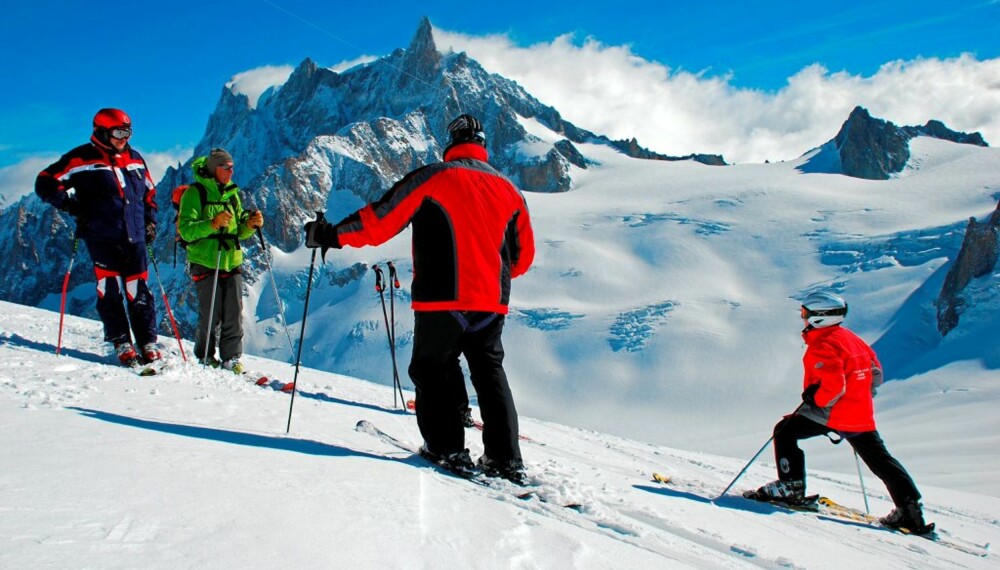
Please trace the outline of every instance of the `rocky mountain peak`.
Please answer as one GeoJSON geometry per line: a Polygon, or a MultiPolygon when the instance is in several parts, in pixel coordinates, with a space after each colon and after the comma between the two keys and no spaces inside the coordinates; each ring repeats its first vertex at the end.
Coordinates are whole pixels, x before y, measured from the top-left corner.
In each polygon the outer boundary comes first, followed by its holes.
{"type": "Polygon", "coordinates": [[[430,19],[423,17],[414,36],[405,52],[403,60],[406,71],[420,77],[428,76],[439,70],[442,57],[437,48],[433,38],[433,32],[430,19]]]}
{"type": "MultiPolygon", "coordinates": [[[[909,141],[918,136],[926,136],[963,144],[989,146],[979,133],[968,134],[951,130],[938,120],[929,120],[925,126],[909,126],[899,127],[889,121],[873,117],[864,107],[856,106],[852,111],[833,140],[823,146],[832,146],[836,154],[838,172],[853,177],[874,180],[884,180],[902,171],[910,157],[909,141]]],[[[820,172],[827,171],[820,163],[830,163],[830,156],[818,156],[802,167],[807,171],[820,172]]]]}
{"type": "Polygon", "coordinates": [[[873,118],[865,108],[857,106],[853,110],[834,139],[835,145],[839,152],[844,174],[854,177],[875,180],[888,179],[892,173],[901,172],[910,156],[908,143],[909,138],[893,124],[881,119],[873,118]]]}

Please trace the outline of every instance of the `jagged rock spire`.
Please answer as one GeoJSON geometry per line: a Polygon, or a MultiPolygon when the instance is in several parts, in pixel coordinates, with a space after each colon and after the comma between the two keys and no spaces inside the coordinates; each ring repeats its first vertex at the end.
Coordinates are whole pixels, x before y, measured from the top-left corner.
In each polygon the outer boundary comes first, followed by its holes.
{"type": "Polygon", "coordinates": [[[416,33],[406,51],[405,60],[406,67],[410,72],[422,77],[437,71],[442,57],[438,51],[433,38],[433,30],[430,20],[425,16],[421,20],[416,33]]]}

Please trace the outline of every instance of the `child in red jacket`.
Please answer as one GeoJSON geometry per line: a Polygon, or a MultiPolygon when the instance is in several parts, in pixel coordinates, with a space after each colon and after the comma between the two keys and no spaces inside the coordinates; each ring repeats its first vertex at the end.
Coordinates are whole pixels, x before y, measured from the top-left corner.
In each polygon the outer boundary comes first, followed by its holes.
{"type": "Polygon", "coordinates": [[[779,479],[743,495],[748,498],[797,504],[805,499],[805,457],[798,445],[799,440],[835,432],[846,439],[873,473],[883,481],[896,507],[890,514],[879,520],[885,525],[919,534],[929,532],[934,526],[925,524],[920,501],[921,495],[904,467],[890,455],[876,429],[872,398],[882,381],[881,366],[875,353],[868,344],[841,324],[847,313],[847,304],[840,296],[827,292],[809,294],[802,303],[801,314],[806,326],[802,334],[808,348],[804,356],[803,403],[796,412],[783,418],[774,428],[774,447],[779,479]]]}

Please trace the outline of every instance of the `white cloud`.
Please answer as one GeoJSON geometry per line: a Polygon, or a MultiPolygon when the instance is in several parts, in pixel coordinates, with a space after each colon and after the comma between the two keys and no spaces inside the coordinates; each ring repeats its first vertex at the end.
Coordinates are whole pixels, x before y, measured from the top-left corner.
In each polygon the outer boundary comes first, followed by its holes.
{"type": "Polygon", "coordinates": [[[564,117],[580,127],[618,139],[636,137],[642,145],[666,154],[681,155],[697,152],[723,154],[728,162],[758,162],[794,158],[832,138],[855,105],[865,106],[874,116],[887,119],[899,125],[921,124],[937,118],[956,131],[981,132],[988,142],[1000,142],[1000,58],[982,61],[968,54],[952,59],[922,59],[888,62],[871,77],[831,72],[819,65],[808,66],[789,78],[785,86],[774,93],[732,86],[729,77],[712,77],[671,68],[636,56],[628,46],[607,46],[592,38],[576,44],[570,34],[523,48],[502,35],[476,37],[435,29],[435,40],[440,50],[465,51],[489,70],[514,80],[544,103],[555,107],[564,117]]]}
{"type": "Polygon", "coordinates": [[[328,68],[336,73],[340,73],[356,66],[369,63],[378,59],[378,57],[369,55],[364,55],[357,58],[343,61],[328,68]]]}
{"type": "MultiPolygon", "coordinates": [[[[154,182],[159,182],[162,178],[167,168],[172,166],[177,167],[192,157],[194,150],[193,148],[186,148],[176,147],[167,151],[149,152],[141,152],[147,164],[152,178],[154,182]]],[[[159,194],[170,189],[157,188],[159,194]]]]}
{"type": "Polygon", "coordinates": [[[15,164],[0,169],[0,207],[6,207],[18,201],[23,197],[34,192],[34,183],[39,172],[50,164],[56,161],[60,157],[56,156],[35,156],[27,158],[15,164]]]}
{"type": "Polygon", "coordinates": [[[293,66],[286,65],[282,66],[265,66],[235,74],[226,85],[235,93],[243,94],[248,97],[250,107],[255,108],[260,96],[269,88],[283,85],[294,70],[293,66]]]}

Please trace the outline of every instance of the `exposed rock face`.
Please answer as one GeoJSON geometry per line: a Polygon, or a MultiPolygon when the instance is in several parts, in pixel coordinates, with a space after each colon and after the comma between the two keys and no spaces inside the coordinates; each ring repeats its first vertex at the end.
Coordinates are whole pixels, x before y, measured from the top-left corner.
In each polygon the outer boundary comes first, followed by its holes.
{"type": "Polygon", "coordinates": [[[712,166],[724,166],[726,163],[722,155],[706,154],[692,154],[680,157],[670,156],[654,152],[641,147],[635,138],[628,140],[611,141],[612,145],[628,155],[636,158],[671,161],[690,160],[712,166]]]}
{"type": "Polygon", "coordinates": [[[932,120],[922,127],[898,127],[888,121],[872,117],[866,109],[857,105],[834,139],[834,143],[839,155],[843,174],[853,177],[874,180],[884,180],[902,171],[910,157],[909,140],[917,136],[928,136],[965,144],[973,144],[979,146],[988,146],[979,133],[966,134],[950,130],[940,121],[932,120]]]}
{"type": "Polygon", "coordinates": [[[866,109],[859,106],[854,109],[834,140],[839,153],[844,174],[854,177],[875,180],[889,179],[890,173],[901,172],[910,156],[908,143],[909,139],[903,132],[888,121],[872,118],[866,109]]]}
{"type": "Polygon", "coordinates": [[[931,137],[963,144],[969,144],[977,146],[985,147],[989,146],[980,133],[976,132],[970,134],[951,130],[940,121],[936,120],[929,120],[923,127],[911,126],[902,127],[902,131],[911,137],[918,136],[927,136],[931,137]]]}
{"type": "Polygon", "coordinates": [[[949,271],[937,300],[937,310],[938,330],[944,336],[958,325],[959,317],[964,307],[964,302],[960,294],[972,279],[986,275],[993,270],[1000,255],[1000,244],[997,239],[1000,234],[1000,202],[997,207],[984,224],[977,222],[975,218],[970,218],[963,243],[958,255],[949,271]]]}

